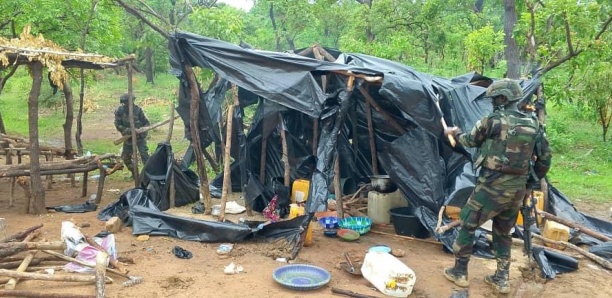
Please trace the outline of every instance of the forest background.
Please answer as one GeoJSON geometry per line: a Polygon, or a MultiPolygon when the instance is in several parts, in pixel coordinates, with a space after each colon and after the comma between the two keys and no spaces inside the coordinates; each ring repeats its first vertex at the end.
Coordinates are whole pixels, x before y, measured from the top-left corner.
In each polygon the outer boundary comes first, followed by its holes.
{"type": "MultiPolygon", "coordinates": [[[[146,104],[146,111],[153,123],[169,116],[165,102],[176,102],[178,80],[169,74],[167,34],[178,30],[185,31],[263,50],[278,51],[294,51],[317,44],[345,52],[363,53],[403,63],[423,72],[445,77],[451,77],[474,71],[493,78],[522,78],[542,75],[547,106],[547,133],[554,152],[553,167],[549,175],[550,181],[574,201],[605,203],[612,201],[612,163],[612,151],[608,131],[612,116],[612,1],[564,0],[255,0],[248,11],[214,0],[2,0],[0,4],[0,41],[18,38],[28,24],[33,35],[41,35],[68,50],[96,53],[119,58],[132,54],[136,56],[138,73],[134,86],[138,104],[146,104]]],[[[8,67],[0,70],[0,116],[3,132],[28,135],[27,98],[32,82],[26,68],[8,67]]],[[[85,112],[94,113],[118,105],[118,95],[127,90],[125,71],[84,71],[85,84],[83,101],[73,104],[85,106],[85,112]]],[[[66,102],[61,92],[55,92],[50,84],[45,84],[41,96],[40,136],[48,141],[60,140],[66,102]]],[[[91,138],[83,141],[81,152],[103,153],[118,150],[106,141],[91,138]]],[[[205,87],[212,78],[212,72],[202,69],[197,74],[205,87]]],[[[79,90],[80,70],[70,71],[73,88],[79,90]]],[[[172,144],[179,157],[186,147],[187,141],[172,144]]],[[[153,150],[156,143],[149,142],[153,150]]]]}

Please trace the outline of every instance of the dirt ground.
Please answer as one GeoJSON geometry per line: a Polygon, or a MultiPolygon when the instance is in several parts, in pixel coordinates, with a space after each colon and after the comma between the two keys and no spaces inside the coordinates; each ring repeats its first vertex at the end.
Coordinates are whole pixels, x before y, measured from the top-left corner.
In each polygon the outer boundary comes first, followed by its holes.
{"type": "MultiPolygon", "coordinates": [[[[116,234],[118,256],[132,258],[136,264],[129,265],[130,274],[142,276],[144,280],[141,284],[130,287],[122,287],[123,278],[111,275],[116,282],[107,286],[107,297],[233,297],[333,297],[331,286],[369,295],[383,297],[364,278],[352,276],[339,268],[343,253],[348,252],[354,256],[363,256],[368,247],[379,243],[404,250],[407,254],[400,259],[416,272],[417,279],[412,297],[448,297],[459,289],[444,279],[441,273],[444,267],[454,262],[452,256],[443,252],[440,245],[406,240],[370,233],[365,235],[357,242],[346,242],[324,236],[321,228],[317,226],[314,235],[314,244],[301,250],[295,263],[311,264],[322,267],[329,271],[332,277],[330,284],[319,290],[308,292],[298,292],[286,289],[276,284],[272,277],[273,270],[285,264],[267,256],[268,245],[253,243],[236,243],[229,256],[220,256],[215,252],[219,244],[191,242],[165,237],[151,237],[148,241],[139,242],[128,227],[116,234]],[[186,260],[175,257],[170,250],[177,245],[193,253],[193,259],[186,260]],[[223,268],[232,262],[244,267],[244,272],[234,275],[224,275],[223,268]]],[[[580,269],[576,272],[564,274],[544,284],[524,281],[518,268],[526,263],[519,246],[513,250],[513,263],[511,273],[511,283],[514,289],[510,297],[612,297],[612,290],[609,286],[610,273],[585,259],[580,258],[580,269]]],[[[23,192],[19,189],[16,193],[16,205],[8,207],[9,188],[7,179],[0,179],[0,216],[7,220],[6,234],[11,234],[42,223],[43,238],[52,241],[59,241],[61,221],[72,219],[78,223],[90,223],[91,227],[81,229],[86,235],[94,235],[104,229],[104,223],[96,219],[97,212],[78,214],[53,213],[37,216],[23,215],[23,192]]],[[[470,265],[469,297],[496,297],[495,293],[484,283],[483,276],[494,270],[495,264],[494,260],[474,258],[470,265]]],[[[75,283],[25,280],[18,283],[17,289],[51,293],[94,294],[94,286],[75,283]]],[[[80,187],[71,187],[69,183],[56,178],[52,189],[46,192],[47,205],[52,206],[83,203],[86,198],[80,198],[80,187]]],[[[116,200],[119,195],[133,186],[127,181],[108,180],[99,209],[116,200]]],[[[172,209],[168,212],[190,216],[190,206],[172,209]]],[[[89,184],[89,190],[95,190],[96,183],[92,180],[89,184]]],[[[237,216],[246,218],[246,213],[237,216]]]]}

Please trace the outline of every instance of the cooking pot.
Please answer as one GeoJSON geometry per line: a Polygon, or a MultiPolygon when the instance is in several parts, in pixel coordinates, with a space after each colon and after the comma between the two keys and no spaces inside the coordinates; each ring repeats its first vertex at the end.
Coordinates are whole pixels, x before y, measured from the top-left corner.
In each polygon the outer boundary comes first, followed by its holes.
{"type": "Polygon", "coordinates": [[[382,193],[390,193],[395,192],[398,188],[396,184],[392,182],[389,176],[390,175],[372,175],[374,176],[370,176],[371,183],[373,190],[382,193]]]}

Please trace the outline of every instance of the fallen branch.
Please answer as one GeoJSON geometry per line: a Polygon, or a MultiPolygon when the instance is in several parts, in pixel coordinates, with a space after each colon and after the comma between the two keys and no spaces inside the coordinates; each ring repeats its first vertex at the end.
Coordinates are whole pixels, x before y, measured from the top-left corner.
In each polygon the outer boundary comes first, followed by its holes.
{"type": "Polygon", "coordinates": [[[358,293],[351,291],[332,287],[332,290],[331,288],[332,293],[343,295],[351,297],[360,298],[378,298],[378,296],[374,296],[363,294],[358,293]]]}
{"type": "Polygon", "coordinates": [[[548,239],[536,234],[532,234],[533,237],[547,243],[549,243],[564,247],[569,248],[590,259],[604,268],[612,271],[612,263],[602,258],[583,249],[569,242],[559,241],[548,239]]]}
{"type": "MultiPolygon", "coordinates": [[[[96,277],[92,275],[54,275],[34,273],[22,272],[13,271],[4,269],[0,269],[0,276],[6,276],[15,278],[36,280],[55,281],[83,282],[94,283],[96,279],[96,277]]],[[[106,276],[105,283],[112,283],[112,279],[106,276]]]]}
{"type": "Polygon", "coordinates": [[[370,230],[371,233],[373,233],[388,236],[403,239],[410,240],[427,243],[439,245],[443,245],[441,244],[443,243],[435,241],[426,239],[422,239],[408,236],[405,236],[393,234],[388,233],[374,230],[370,230]]]}
{"type": "Polygon", "coordinates": [[[39,229],[44,226],[42,225],[44,224],[39,224],[39,225],[31,227],[23,231],[16,233],[1,240],[0,239],[0,243],[4,243],[8,242],[22,239],[34,231],[39,229]]]}
{"type": "Polygon", "coordinates": [[[538,210],[538,214],[543,218],[545,218],[575,229],[585,234],[593,237],[604,242],[608,242],[612,241],[612,238],[598,232],[597,232],[571,221],[563,219],[551,214],[544,211],[538,210]]]}
{"type": "Polygon", "coordinates": [[[40,298],[96,298],[92,295],[68,294],[62,293],[35,292],[23,290],[0,290],[0,297],[6,297],[4,296],[13,297],[17,297],[40,298]]]}

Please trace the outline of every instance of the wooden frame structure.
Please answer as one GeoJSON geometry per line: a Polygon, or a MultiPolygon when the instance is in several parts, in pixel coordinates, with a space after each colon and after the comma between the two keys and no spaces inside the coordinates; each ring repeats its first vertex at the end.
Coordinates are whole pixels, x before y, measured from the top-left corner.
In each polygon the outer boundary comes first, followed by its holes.
{"type": "MultiPolygon", "coordinates": [[[[75,68],[99,70],[110,68],[126,67],[128,74],[128,94],[133,95],[131,80],[132,70],[131,65],[135,59],[133,55],[120,59],[111,58],[96,54],[78,53],[64,50],[50,41],[46,41],[40,37],[36,38],[26,33],[22,34],[21,39],[15,39],[8,41],[0,40],[0,69],[11,67],[15,69],[19,66],[24,65],[29,67],[33,82],[28,101],[29,143],[30,162],[29,169],[23,173],[30,176],[29,188],[32,199],[26,209],[29,214],[40,214],[45,212],[45,194],[41,174],[53,175],[41,170],[40,156],[41,152],[38,133],[38,110],[40,90],[43,77],[43,68],[48,67],[56,85],[63,85],[67,106],[73,102],[72,93],[65,70],[67,68],[75,68]]],[[[64,155],[68,159],[73,159],[71,133],[73,119],[72,106],[66,113],[66,121],[64,125],[65,149],[64,155]]],[[[98,166],[94,168],[88,167],[68,172],[83,172],[86,178],[86,173],[90,171],[100,169],[100,186],[103,186],[103,177],[106,173],[103,168],[98,166]]],[[[130,107],[129,111],[130,115],[133,147],[137,148],[133,118],[133,111],[130,107]]],[[[77,138],[80,138],[80,133],[82,109],[77,120],[77,138]]],[[[102,193],[99,189],[96,201],[100,202],[102,193]]],[[[139,167],[137,158],[134,163],[134,168],[139,167]]],[[[81,104],[83,101],[83,88],[81,88],[81,104]]],[[[135,177],[135,185],[139,183],[138,177],[135,177]]],[[[22,168],[24,165],[15,165],[22,168]]],[[[133,155],[137,155],[136,149],[133,155]]]]}

